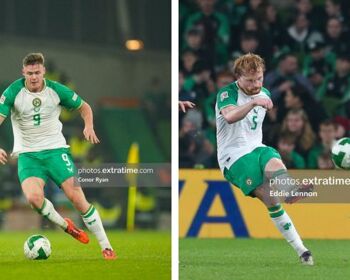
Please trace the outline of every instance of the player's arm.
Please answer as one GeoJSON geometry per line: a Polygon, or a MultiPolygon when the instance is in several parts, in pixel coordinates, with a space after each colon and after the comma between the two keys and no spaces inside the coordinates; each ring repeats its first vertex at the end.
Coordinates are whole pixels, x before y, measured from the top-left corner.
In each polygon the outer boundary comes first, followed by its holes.
{"type": "Polygon", "coordinates": [[[100,142],[95,133],[93,125],[93,113],[91,108],[89,104],[85,102],[84,101],[82,105],[79,109],[80,114],[84,122],[85,126],[83,132],[85,139],[92,143],[92,144],[96,144],[100,142]]]}
{"type": "Polygon", "coordinates": [[[2,124],[5,119],[5,117],[0,114],[0,126],[2,124]]]}
{"type": "MultiPolygon", "coordinates": [[[[1,164],[5,164],[7,161],[7,155],[6,151],[0,148],[0,162],[1,164]]],[[[0,125],[2,124],[5,119],[5,117],[0,115],[0,125]]]]}
{"type": "Polygon", "coordinates": [[[182,112],[186,113],[186,110],[187,108],[190,109],[195,107],[195,104],[189,101],[179,101],[179,108],[182,112]]]}
{"type": "Polygon", "coordinates": [[[100,142],[95,133],[93,126],[93,114],[91,108],[88,103],[84,102],[76,93],[69,88],[57,82],[54,82],[47,80],[47,83],[55,90],[58,95],[60,99],[60,105],[70,110],[78,110],[84,122],[84,128],[83,132],[84,136],[87,140],[93,144],[96,144],[100,142]]]}
{"type": "Polygon", "coordinates": [[[261,106],[266,109],[268,110],[272,109],[273,105],[272,101],[268,98],[254,98],[249,102],[243,105],[239,106],[230,105],[225,107],[220,111],[223,116],[228,123],[231,124],[241,120],[246,117],[246,116],[253,108],[257,106],[261,106]]]}

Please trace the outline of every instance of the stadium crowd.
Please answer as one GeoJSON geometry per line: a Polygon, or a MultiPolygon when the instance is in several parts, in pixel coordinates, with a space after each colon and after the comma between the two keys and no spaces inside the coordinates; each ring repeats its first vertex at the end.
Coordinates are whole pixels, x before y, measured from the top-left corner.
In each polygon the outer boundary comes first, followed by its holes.
{"type": "Polygon", "coordinates": [[[180,147],[179,168],[216,168],[215,102],[218,89],[236,80],[231,71],[233,61],[239,56],[250,52],[258,54],[265,59],[266,65],[264,85],[270,92],[274,107],[266,116],[263,128],[263,143],[278,149],[287,168],[330,169],[334,168],[331,158],[331,147],[335,140],[349,135],[350,127],[350,2],[338,0],[315,1],[307,0],[289,0],[285,1],[267,0],[180,0],[180,46],[179,99],[194,102],[197,106],[185,114],[180,113],[179,143],[180,147]]]}

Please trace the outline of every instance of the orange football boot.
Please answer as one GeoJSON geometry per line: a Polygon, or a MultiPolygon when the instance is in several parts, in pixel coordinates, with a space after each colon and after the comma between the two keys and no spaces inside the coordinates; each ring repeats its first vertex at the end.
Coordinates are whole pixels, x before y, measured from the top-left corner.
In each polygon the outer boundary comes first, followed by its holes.
{"type": "Polygon", "coordinates": [[[114,251],[110,248],[107,248],[102,251],[102,252],[104,259],[109,260],[113,260],[117,258],[117,257],[114,251]]]}
{"type": "Polygon", "coordinates": [[[66,229],[65,232],[66,232],[76,239],[82,243],[86,244],[89,242],[89,238],[87,234],[82,230],[76,227],[71,219],[67,218],[64,218],[64,219],[67,223],[68,224],[66,229]]]}

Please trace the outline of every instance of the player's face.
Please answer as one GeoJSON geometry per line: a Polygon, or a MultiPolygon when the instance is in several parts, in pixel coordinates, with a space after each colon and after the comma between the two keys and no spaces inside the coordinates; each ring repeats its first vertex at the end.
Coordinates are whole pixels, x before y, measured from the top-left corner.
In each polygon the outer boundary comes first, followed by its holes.
{"type": "Polygon", "coordinates": [[[32,92],[37,92],[41,91],[44,85],[44,83],[45,67],[41,64],[36,64],[32,65],[28,65],[23,67],[22,72],[23,76],[25,77],[27,89],[32,92]]]}
{"type": "Polygon", "coordinates": [[[238,78],[238,84],[241,89],[248,95],[253,95],[258,94],[261,90],[263,83],[263,73],[262,69],[254,73],[246,73],[238,78]]]}

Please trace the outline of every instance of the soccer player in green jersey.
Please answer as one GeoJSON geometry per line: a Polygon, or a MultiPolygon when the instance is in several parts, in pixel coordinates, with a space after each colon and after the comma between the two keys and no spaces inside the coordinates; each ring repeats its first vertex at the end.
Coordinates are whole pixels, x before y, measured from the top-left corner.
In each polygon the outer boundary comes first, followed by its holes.
{"type": "Polygon", "coordinates": [[[217,95],[216,112],[218,160],[221,171],[227,180],[242,190],[245,195],[258,198],[265,204],[273,222],[284,237],[295,250],[303,264],[313,265],[313,259],[310,251],[305,247],[290,218],[283,208],[280,202],[281,197],[271,194],[272,190],[276,189],[287,194],[283,201],[290,203],[295,202],[303,196],[291,196],[290,193],[301,191],[310,191],[312,186],[296,185],[288,175],[280,156],[276,150],[262,144],[262,124],[267,110],[271,110],[273,106],[269,91],[262,86],[265,67],[264,61],[260,56],[249,53],[238,58],[234,63],[233,70],[237,80],[219,90],[217,95]],[[283,184],[270,182],[284,182],[283,184]]]}
{"type": "MultiPolygon", "coordinates": [[[[85,139],[93,144],[98,144],[99,140],[95,133],[93,125],[93,113],[88,103],[84,101],[73,91],[67,87],[57,82],[45,79],[44,56],[40,53],[30,53],[23,60],[23,66],[22,73],[24,77],[15,81],[5,90],[0,99],[0,125],[11,112],[11,118],[14,137],[14,146],[12,155],[18,158],[18,175],[24,195],[30,204],[37,212],[59,226],[66,232],[84,244],[89,243],[89,237],[84,231],[76,227],[70,218],[63,218],[55,209],[52,203],[44,197],[44,187],[49,177],[64,191],[67,197],[81,214],[83,220],[86,226],[96,237],[101,247],[104,259],[115,259],[116,255],[107,237],[98,212],[86,199],[82,190],[75,178],[76,170],[67,144],[62,132],[62,124],[59,119],[60,112],[62,107],[79,111],[85,125],[83,132],[85,139]]],[[[6,152],[0,148],[0,160],[2,164],[6,163],[6,152]]]]}

